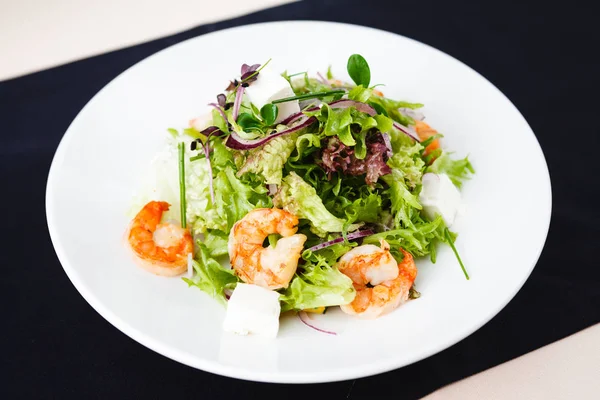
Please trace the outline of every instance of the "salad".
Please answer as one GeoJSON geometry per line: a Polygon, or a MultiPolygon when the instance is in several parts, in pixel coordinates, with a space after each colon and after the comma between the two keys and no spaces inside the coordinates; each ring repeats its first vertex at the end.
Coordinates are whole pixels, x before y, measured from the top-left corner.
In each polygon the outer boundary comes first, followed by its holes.
{"type": "Polygon", "coordinates": [[[450,245],[466,278],[470,279],[454,245],[457,235],[450,230],[460,206],[460,185],[475,172],[468,158],[456,159],[440,145],[441,134],[425,122],[421,104],[387,98],[379,85],[372,85],[369,65],[361,55],[355,54],[348,59],[347,71],[352,83],[333,78],[330,67],[324,75],[311,76],[306,72],[274,72],[267,64],[242,65],[240,72],[217,97],[205,114],[191,120],[184,130],[169,129],[164,150],[154,158],[147,188],[143,189],[134,204],[135,215],[126,231],[126,240],[140,266],[160,276],[183,276],[188,285],[201,290],[228,306],[223,329],[240,334],[276,335],[280,313],[295,312],[309,325],[306,312],[321,313],[334,306],[353,316],[375,318],[420,295],[413,284],[418,273],[415,258],[428,256],[435,263],[437,246],[450,245]]]}

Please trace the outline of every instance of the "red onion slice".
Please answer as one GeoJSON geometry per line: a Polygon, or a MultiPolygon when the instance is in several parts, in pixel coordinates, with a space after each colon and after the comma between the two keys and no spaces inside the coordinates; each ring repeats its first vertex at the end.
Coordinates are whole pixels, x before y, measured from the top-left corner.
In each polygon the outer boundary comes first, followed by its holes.
{"type": "Polygon", "coordinates": [[[317,327],[313,325],[309,322],[310,318],[308,316],[305,311],[301,311],[297,314],[299,318],[306,326],[307,326],[317,331],[328,334],[333,335],[337,335],[337,333],[332,331],[328,331],[317,327]]]}
{"type": "Polygon", "coordinates": [[[387,153],[388,158],[391,158],[393,154],[393,152],[390,137],[388,133],[382,133],[382,136],[387,149],[386,155],[387,153]]]}
{"type": "Polygon", "coordinates": [[[393,123],[394,128],[402,132],[413,139],[414,140],[420,143],[421,141],[416,132],[410,128],[404,126],[395,121],[393,123]]]}
{"type": "MultiPolygon", "coordinates": [[[[372,116],[377,114],[376,110],[370,106],[368,104],[352,100],[345,99],[341,99],[332,102],[327,105],[334,109],[339,108],[341,109],[351,107],[355,107],[358,111],[366,113],[372,116]]],[[[302,112],[295,113],[289,116],[285,119],[280,122],[282,124],[287,125],[299,119],[304,116],[303,112],[310,112],[318,110],[320,106],[315,106],[307,109],[302,112]]]]}
{"type": "Polygon", "coordinates": [[[298,131],[309,126],[316,121],[316,117],[306,117],[306,120],[300,120],[298,124],[288,129],[278,132],[277,132],[265,137],[257,139],[242,139],[236,132],[232,132],[225,142],[227,147],[238,150],[247,150],[255,148],[265,144],[266,143],[275,138],[281,136],[298,131]]]}
{"type": "MultiPolygon", "coordinates": [[[[303,112],[297,112],[299,113],[292,114],[280,122],[280,124],[287,125],[299,119],[304,116],[303,112]]],[[[309,111],[311,109],[309,109],[305,111],[309,111]]]]}
{"type": "Polygon", "coordinates": [[[331,86],[328,80],[323,77],[323,75],[319,72],[317,72],[317,75],[320,81],[325,85],[329,87],[331,87],[331,86]]]}
{"type": "Polygon", "coordinates": [[[354,107],[359,111],[373,116],[377,115],[376,110],[368,104],[352,100],[344,99],[339,99],[341,100],[334,101],[328,104],[332,108],[342,108],[354,107]]]}
{"type": "Polygon", "coordinates": [[[416,120],[422,121],[426,118],[425,117],[423,113],[413,109],[407,108],[399,108],[398,111],[416,120]]]}
{"type": "MultiPolygon", "coordinates": [[[[308,250],[313,252],[333,245],[338,243],[342,243],[344,240],[343,236],[335,239],[322,243],[316,245],[309,248],[308,250]]],[[[358,231],[350,233],[347,236],[348,240],[352,240],[372,235],[375,233],[371,230],[367,229],[366,230],[358,231]]]]}
{"type": "Polygon", "coordinates": [[[214,126],[210,126],[205,129],[199,132],[208,138],[214,135],[214,136],[218,136],[223,133],[218,127],[214,126]]]}
{"type": "Polygon", "coordinates": [[[232,115],[233,120],[236,121],[238,116],[240,107],[241,105],[243,94],[245,89],[243,85],[241,83],[237,88],[236,92],[236,96],[234,102],[233,108],[232,115]]]}
{"type": "Polygon", "coordinates": [[[305,116],[303,112],[310,112],[315,111],[319,109],[319,106],[313,106],[303,111],[293,114],[289,116],[285,119],[280,122],[280,124],[288,125],[305,116]]]}

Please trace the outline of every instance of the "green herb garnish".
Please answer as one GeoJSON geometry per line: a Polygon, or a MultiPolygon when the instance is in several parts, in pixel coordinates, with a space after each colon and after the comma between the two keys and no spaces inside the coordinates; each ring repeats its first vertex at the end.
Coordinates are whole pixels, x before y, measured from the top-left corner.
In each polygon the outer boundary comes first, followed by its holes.
{"type": "Polygon", "coordinates": [[[297,100],[302,100],[314,98],[320,98],[340,94],[344,94],[346,90],[338,89],[340,90],[335,90],[319,92],[310,93],[293,96],[272,101],[272,104],[276,104],[286,102],[297,100]]]}
{"type": "Polygon", "coordinates": [[[331,65],[329,65],[327,70],[326,77],[329,80],[333,79],[333,75],[331,69],[331,65]]]}
{"type": "Polygon", "coordinates": [[[179,173],[180,195],[180,203],[181,225],[183,229],[187,228],[186,217],[186,198],[185,175],[185,144],[181,141],[178,146],[179,152],[179,173]]]}
{"type": "Polygon", "coordinates": [[[465,267],[456,248],[454,244],[453,239],[448,228],[445,228],[444,231],[445,238],[452,249],[457,259],[466,278],[468,280],[470,279],[465,267]]]}
{"type": "Polygon", "coordinates": [[[260,114],[264,121],[265,125],[272,125],[275,121],[277,119],[278,113],[278,108],[276,105],[272,104],[266,104],[260,109],[260,114]]]}
{"type": "Polygon", "coordinates": [[[369,66],[366,60],[360,54],[354,54],[348,59],[347,68],[348,73],[352,79],[357,85],[361,85],[366,88],[369,86],[370,81],[371,77],[370,70],[369,66]]]}

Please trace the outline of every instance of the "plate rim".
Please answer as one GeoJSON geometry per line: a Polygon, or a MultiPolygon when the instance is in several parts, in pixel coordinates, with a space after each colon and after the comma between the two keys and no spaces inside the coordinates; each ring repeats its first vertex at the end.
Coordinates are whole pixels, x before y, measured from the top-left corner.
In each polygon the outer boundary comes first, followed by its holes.
{"type": "Polygon", "coordinates": [[[188,366],[207,372],[238,379],[260,382],[279,383],[321,383],[348,380],[380,374],[413,364],[440,352],[467,338],[491,320],[512,301],[528,279],[538,262],[547,241],[552,215],[552,186],[548,164],[538,139],[527,120],[510,99],[487,78],[459,59],[428,44],[400,34],[381,29],[355,24],[316,20],[281,20],[240,25],[197,35],[162,49],[138,61],[121,72],[107,83],[87,101],[69,125],[62,137],[53,156],[46,183],[45,200],[46,220],[52,244],[62,267],[72,284],[93,309],[108,322],[127,336],[154,352],[188,366]],[[256,372],[248,368],[236,367],[195,357],[190,357],[184,352],[157,341],[131,326],[102,304],[80,279],[74,267],[70,263],[56,229],[55,217],[52,212],[54,205],[53,195],[59,159],[65,154],[67,146],[74,134],[71,128],[95,99],[114,82],[120,79],[131,69],[165,51],[201,37],[217,35],[224,31],[251,29],[258,26],[274,25],[289,24],[305,25],[315,24],[344,26],[351,29],[359,28],[398,37],[428,48],[459,63],[481,78],[506,100],[523,120],[529,129],[537,146],[536,150],[543,164],[546,190],[547,214],[545,218],[544,236],[540,246],[536,251],[535,260],[528,268],[521,281],[510,294],[506,296],[497,309],[490,310],[486,317],[436,346],[414,353],[412,357],[398,361],[392,358],[346,368],[338,368],[318,375],[300,372],[256,372]]]}

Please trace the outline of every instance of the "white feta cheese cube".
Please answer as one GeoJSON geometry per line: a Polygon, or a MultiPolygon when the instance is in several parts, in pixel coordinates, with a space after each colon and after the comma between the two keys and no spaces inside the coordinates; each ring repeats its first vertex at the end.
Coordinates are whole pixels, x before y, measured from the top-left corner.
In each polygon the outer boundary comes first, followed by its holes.
{"type": "MultiPolygon", "coordinates": [[[[295,95],[288,81],[279,74],[266,67],[259,72],[256,81],[252,82],[245,90],[246,95],[249,101],[259,109],[275,100],[283,98],[290,97],[295,95]]],[[[290,115],[300,112],[299,101],[297,100],[277,104],[278,110],[278,116],[275,123],[279,123],[290,115]]]]}
{"type": "Polygon", "coordinates": [[[223,328],[226,332],[232,332],[241,335],[253,334],[273,338],[277,336],[279,325],[280,306],[278,293],[256,285],[250,284],[238,283],[229,300],[227,306],[227,312],[224,323],[223,328]]]}
{"type": "Polygon", "coordinates": [[[461,197],[460,193],[446,174],[441,174],[427,173],[423,176],[422,183],[422,189],[419,198],[420,202],[423,206],[423,211],[427,218],[434,219],[437,214],[441,215],[446,225],[449,227],[453,224],[457,213],[461,205],[461,197]]]}

